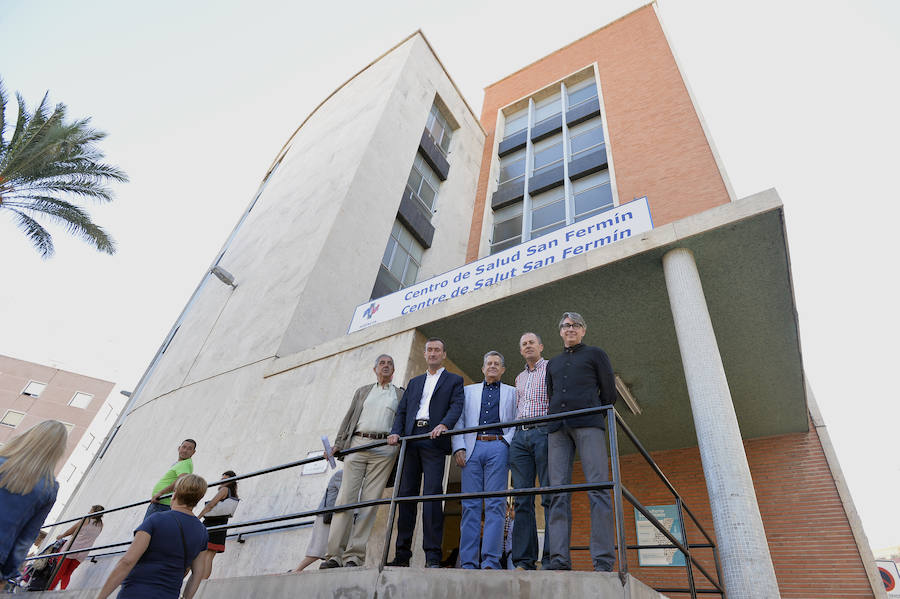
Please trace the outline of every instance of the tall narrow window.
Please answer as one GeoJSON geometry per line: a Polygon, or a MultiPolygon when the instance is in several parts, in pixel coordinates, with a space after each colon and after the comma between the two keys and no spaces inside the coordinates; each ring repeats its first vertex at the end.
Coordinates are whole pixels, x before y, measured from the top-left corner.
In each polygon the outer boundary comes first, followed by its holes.
{"type": "Polygon", "coordinates": [[[535,102],[534,111],[534,122],[535,126],[559,114],[562,108],[560,102],[560,94],[556,93],[548,98],[535,102]]]}
{"type": "Polygon", "coordinates": [[[436,144],[445,155],[448,151],[452,134],[451,129],[447,121],[440,112],[436,104],[432,106],[426,125],[426,128],[436,144]]]}
{"type": "Polygon", "coordinates": [[[401,222],[395,220],[382,260],[371,297],[374,299],[391,293],[415,283],[422,259],[424,248],[412,235],[401,222]]]}
{"type": "Polygon", "coordinates": [[[528,122],[528,108],[524,109],[505,117],[504,132],[504,139],[509,137],[527,128],[528,122]]]}
{"type": "Polygon", "coordinates": [[[424,216],[430,221],[435,208],[440,180],[434,171],[425,161],[420,154],[417,153],[407,183],[407,188],[417,203],[424,216]]]}
{"type": "Polygon", "coordinates": [[[533,176],[561,164],[563,159],[563,142],[561,134],[558,134],[534,144],[533,159],[533,176]]]}
{"type": "Polygon", "coordinates": [[[567,90],[568,94],[568,109],[571,109],[595,98],[598,96],[596,82],[591,79],[572,86],[567,90]]]}
{"type": "Polygon", "coordinates": [[[563,187],[557,187],[546,192],[533,196],[531,205],[532,209],[531,239],[544,234],[549,233],[566,225],[566,215],[565,192],[563,187]]]}
{"type": "Polygon", "coordinates": [[[601,118],[598,117],[587,121],[569,129],[570,149],[570,159],[574,160],[592,150],[604,145],[604,138],[601,118]]]}
{"type": "Polygon", "coordinates": [[[608,171],[604,171],[576,180],[573,184],[574,206],[574,221],[577,222],[612,207],[614,203],[610,186],[610,177],[608,171]]]}
{"type": "Polygon", "coordinates": [[[494,212],[494,221],[491,250],[491,254],[502,250],[520,243],[522,238],[523,207],[521,201],[513,205],[505,207],[494,212]]]}
{"type": "Polygon", "coordinates": [[[525,169],[526,151],[523,149],[507,155],[500,159],[500,176],[499,183],[501,184],[522,179],[525,175],[525,169]]]}

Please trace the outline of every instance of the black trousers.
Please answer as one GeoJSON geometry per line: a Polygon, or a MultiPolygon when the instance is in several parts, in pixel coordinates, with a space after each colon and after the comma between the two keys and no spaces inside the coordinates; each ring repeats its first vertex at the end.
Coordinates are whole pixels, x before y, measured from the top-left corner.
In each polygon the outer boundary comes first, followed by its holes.
{"type": "MultiPolygon", "coordinates": [[[[423,495],[440,494],[444,492],[443,482],[446,454],[430,439],[408,441],[398,491],[398,497],[419,496],[421,486],[423,495]]],[[[440,561],[442,554],[443,514],[442,501],[428,501],[423,504],[423,546],[427,561],[440,561]]],[[[416,520],[417,502],[403,502],[398,505],[396,550],[395,559],[402,561],[409,561],[412,555],[411,546],[416,520]]],[[[416,428],[414,434],[426,432],[431,429],[420,429],[416,428]]]]}

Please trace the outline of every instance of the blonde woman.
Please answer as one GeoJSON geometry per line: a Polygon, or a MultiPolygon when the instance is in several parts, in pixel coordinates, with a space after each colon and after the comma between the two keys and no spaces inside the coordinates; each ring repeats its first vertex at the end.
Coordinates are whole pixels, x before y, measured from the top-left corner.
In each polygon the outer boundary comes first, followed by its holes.
{"type": "Polygon", "coordinates": [[[4,580],[16,574],[46,517],[54,504],[59,486],[54,477],[54,472],[57,464],[64,454],[67,440],[67,430],[61,422],[50,420],[39,423],[0,448],[0,574],[4,580]]]}
{"type": "Polygon", "coordinates": [[[188,474],[176,480],[170,510],[154,513],[147,517],[135,531],[134,539],[125,554],[111,572],[97,599],[105,599],[121,584],[118,599],[178,599],[185,573],[190,569],[191,576],[184,591],[184,599],[190,599],[194,596],[205,571],[205,562],[201,554],[207,548],[208,538],[206,528],[194,515],[192,510],[206,493],[207,483],[201,476],[188,474]]]}

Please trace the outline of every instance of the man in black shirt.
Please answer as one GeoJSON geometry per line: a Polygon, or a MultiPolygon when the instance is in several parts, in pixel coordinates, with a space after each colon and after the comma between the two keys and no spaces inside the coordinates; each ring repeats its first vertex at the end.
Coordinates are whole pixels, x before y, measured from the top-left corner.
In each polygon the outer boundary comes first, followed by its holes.
{"type": "MultiPolygon", "coordinates": [[[[564,343],[563,352],[550,360],[546,370],[546,384],[549,401],[548,414],[556,414],[614,403],[616,399],[615,378],[609,358],[601,348],[583,345],[582,340],[586,333],[586,324],[581,315],[573,312],[564,312],[558,327],[564,343]]],[[[586,482],[604,482],[608,480],[608,453],[605,432],[605,413],[568,418],[548,423],[548,467],[551,486],[571,484],[574,453],[578,450],[586,482]]],[[[611,571],[615,560],[612,510],[608,490],[594,490],[589,492],[591,523],[590,550],[594,571],[611,571]]],[[[571,506],[569,493],[561,493],[551,496],[549,521],[550,563],[548,570],[571,570],[571,561],[569,552],[571,529],[571,506]]]]}

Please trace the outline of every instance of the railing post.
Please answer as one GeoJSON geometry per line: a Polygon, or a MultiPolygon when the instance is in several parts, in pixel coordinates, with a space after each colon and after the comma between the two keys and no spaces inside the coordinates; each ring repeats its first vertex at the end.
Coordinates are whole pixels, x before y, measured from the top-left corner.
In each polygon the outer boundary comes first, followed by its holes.
{"type": "MultiPolygon", "coordinates": [[[[64,556],[59,556],[55,566],[52,571],[49,579],[43,590],[46,591],[51,589],[53,581],[60,569],[63,561],[69,556],[66,555],[64,556]]],[[[74,544],[74,542],[81,530],[87,518],[83,518],[79,523],[77,528],[68,543],[68,548],[64,545],[61,551],[68,551],[74,544]]]]}
{"type": "Polygon", "coordinates": [[[624,525],[624,518],[617,436],[615,410],[611,406],[606,412],[607,424],[607,433],[609,445],[609,452],[612,474],[615,516],[617,532],[617,557],[619,565],[619,577],[624,586],[628,572],[627,557],[627,548],[624,525]]]}
{"type": "Polygon", "coordinates": [[[686,523],[682,506],[682,501],[680,496],[676,495],[676,504],[679,519],[681,523],[682,533],[682,541],[686,550],[685,554],[686,570],[691,597],[692,599],[696,599],[696,594],[695,583],[693,575],[693,566],[690,551],[690,545],[688,541],[686,523]]]}
{"type": "Polygon", "coordinates": [[[391,500],[389,507],[389,512],[386,527],[385,539],[381,561],[379,567],[379,572],[381,572],[386,564],[389,552],[396,510],[396,499],[398,495],[401,479],[407,444],[406,440],[402,438],[397,465],[397,471],[395,477],[391,500]]]}

